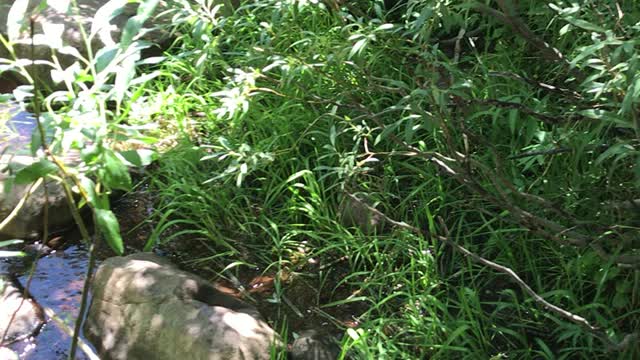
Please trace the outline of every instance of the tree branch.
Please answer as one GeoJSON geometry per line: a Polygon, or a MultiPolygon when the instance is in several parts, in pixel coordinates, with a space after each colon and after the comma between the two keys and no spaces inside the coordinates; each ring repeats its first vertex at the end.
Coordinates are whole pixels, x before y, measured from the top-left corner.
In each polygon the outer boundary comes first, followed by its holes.
{"type": "Polygon", "coordinates": [[[434,234],[401,221],[394,220],[379,210],[364,202],[356,196],[350,193],[345,194],[372,213],[382,218],[390,224],[409,231],[417,235],[429,238],[434,238],[452,247],[464,255],[469,257],[476,262],[505,274],[518,285],[539,304],[553,313],[578,325],[585,328],[592,334],[606,342],[611,350],[620,351],[628,346],[639,336],[638,332],[626,335],[621,342],[617,343],[610,340],[606,334],[590,323],[587,319],[553,304],[549,302],[536,292],[514,271],[510,268],[496,263],[485,258],[471,251],[451,240],[448,228],[441,217],[438,217],[438,223],[444,231],[445,236],[434,234]]]}

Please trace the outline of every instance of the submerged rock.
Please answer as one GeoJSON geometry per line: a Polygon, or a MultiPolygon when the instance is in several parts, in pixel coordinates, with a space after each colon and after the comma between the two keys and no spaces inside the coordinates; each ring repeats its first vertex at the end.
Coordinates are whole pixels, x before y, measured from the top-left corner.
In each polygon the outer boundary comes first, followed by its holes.
{"type": "Polygon", "coordinates": [[[32,299],[24,298],[22,289],[13,281],[9,277],[0,275],[0,336],[6,332],[6,336],[4,340],[0,345],[6,345],[33,335],[39,330],[44,323],[44,318],[42,310],[32,299]]]}
{"type": "Polygon", "coordinates": [[[278,336],[261,317],[254,307],[219,291],[203,279],[178,269],[167,260],[151,253],[139,253],[128,256],[107,259],[96,272],[93,285],[93,299],[85,325],[85,336],[96,346],[102,359],[152,359],[156,360],[191,359],[223,360],[244,359],[269,359],[272,346],[281,346],[278,336]]]}

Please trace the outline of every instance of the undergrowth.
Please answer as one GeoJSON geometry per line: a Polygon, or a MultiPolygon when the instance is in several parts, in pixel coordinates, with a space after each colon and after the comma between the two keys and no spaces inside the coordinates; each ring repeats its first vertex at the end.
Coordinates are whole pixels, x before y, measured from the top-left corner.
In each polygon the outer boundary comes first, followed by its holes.
{"type": "Polygon", "coordinates": [[[151,190],[158,193],[158,225],[148,244],[201,242],[210,250],[191,259],[230,280],[256,268],[276,279],[269,301],[277,308],[270,318],[286,331],[300,331],[284,325],[299,309],[304,317],[312,312],[343,332],[342,357],[373,359],[462,358],[629,359],[640,356],[634,332],[640,327],[638,253],[638,153],[640,80],[638,50],[640,15],[635,2],[464,1],[460,0],[400,1],[390,10],[381,2],[266,1],[245,2],[233,15],[222,17],[212,2],[176,2],[174,16],[175,41],[147,91],[180,144],[162,156],[151,178],[151,190]],[[548,309],[513,281],[513,277],[457,252],[447,240],[515,272],[541,298],[586,321],[572,320],[548,309]],[[301,280],[312,285],[303,299],[294,289],[301,280]]]}

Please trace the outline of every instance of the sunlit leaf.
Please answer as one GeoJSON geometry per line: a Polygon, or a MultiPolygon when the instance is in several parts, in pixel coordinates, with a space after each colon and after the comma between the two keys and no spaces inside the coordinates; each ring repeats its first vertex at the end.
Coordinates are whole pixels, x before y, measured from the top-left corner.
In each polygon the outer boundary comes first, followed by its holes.
{"type": "Polygon", "coordinates": [[[0,247],[3,247],[13,245],[21,244],[25,241],[18,239],[12,239],[10,240],[6,240],[0,241],[0,247]]]}
{"type": "Polygon", "coordinates": [[[28,6],[30,2],[29,0],[15,0],[12,5],[7,16],[7,33],[9,40],[15,40],[19,38],[21,33],[23,29],[28,23],[26,22],[28,6]]]}
{"type": "Polygon", "coordinates": [[[135,75],[135,63],[140,56],[136,54],[128,57],[120,64],[120,68],[116,75],[115,84],[113,89],[115,98],[116,101],[121,102],[129,88],[131,81],[135,75]]]}
{"type": "Polygon", "coordinates": [[[111,28],[110,21],[123,12],[124,8],[128,1],[126,0],[110,0],[98,9],[91,23],[90,36],[92,39],[95,35],[99,35],[104,44],[108,46],[116,45],[111,36],[111,28]]]}

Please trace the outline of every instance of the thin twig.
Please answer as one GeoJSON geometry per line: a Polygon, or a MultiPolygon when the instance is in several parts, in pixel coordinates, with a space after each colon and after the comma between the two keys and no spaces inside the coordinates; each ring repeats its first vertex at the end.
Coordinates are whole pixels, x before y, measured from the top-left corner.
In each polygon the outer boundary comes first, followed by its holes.
{"type": "MultiPolygon", "coordinates": [[[[484,28],[486,27],[481,26],[480,27],[470,31],[464,32],[466,33],[462,36],[465,38],[470,38],[474,37],[479,34],[486,29],[484,28]]],[[[459,35],[456,36],[448,39],[436,40],[434,41],[440,44],[442,44],[449,45],[454,44],[459,41],[459,35]]]]}
{"type": "Polygon", "coordinates": [[[538,87],[546,91],[557,93],[574,98],[574,99],[579,100],[583,99],[582,95],[575,91],[544,83],[518,75],[518,74],[510,72],[503,72],[491,71],[487,74],[490,76],[502,77],[515,79],[530,85],[538,87]]]}
{"type": "Polygon", "coordinates": [[[525,152],[518,154],[509,156],[507,159],[511,160],[524,158],[541,155],[553,155],[563,153],[571,152],[573,149],[565,147],[556,148],[543,150],[538,150],[525,152]]]}
{"type": "Polygon", "coordinates": [[[547,124],[553,125],[560,123],[560,119],[557,118],[550,115],[540,113],[527,107],[526,105],[519,103],[500,100],[494,99],[464,99],[463,101],[468,104],[489,105],[495,106],[503,108],[514,109],[521,111],[526,114],[534,117],[542,121],[547,124]]]}

